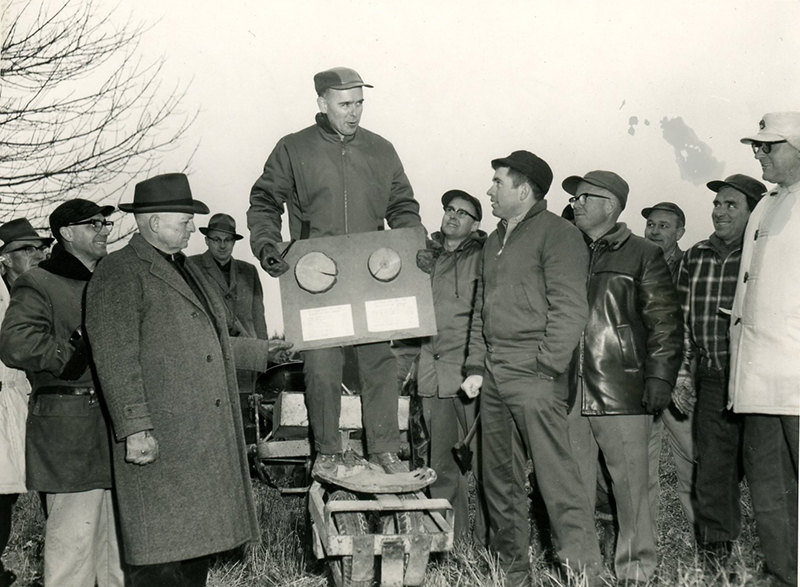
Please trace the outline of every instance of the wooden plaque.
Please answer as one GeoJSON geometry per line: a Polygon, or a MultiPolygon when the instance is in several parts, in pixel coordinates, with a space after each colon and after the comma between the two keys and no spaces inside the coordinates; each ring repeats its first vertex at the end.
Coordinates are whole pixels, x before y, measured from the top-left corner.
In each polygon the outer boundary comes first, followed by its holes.
{"type": "MultiPolygon", "coordinates": [[[[432,335],[436,334],[430,277],[416,267],[416,252],[425,247],[424,228],[416,227],[310,239],[296,241],[284,257],[291,268],[279,279],[286,339],[294,344],[294,350],[305,350],[432,335]]],[[[280,248],[285,249],[289,243],[283,243],[280,248]]]]}

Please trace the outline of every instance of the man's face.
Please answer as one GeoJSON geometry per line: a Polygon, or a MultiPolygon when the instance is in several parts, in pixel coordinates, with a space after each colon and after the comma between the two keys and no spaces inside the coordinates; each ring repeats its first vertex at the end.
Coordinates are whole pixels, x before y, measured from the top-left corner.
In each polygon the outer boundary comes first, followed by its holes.
{"type": "Polygon", "coordinates": [[[715,235],[727,244],[735,243],[742,237],[750,214],[745,195],[734,188],[725,185],[717,194],[713,202],[712,219],[715,231],[715,235]]]}
{"type": "Polygon", "coordinates": [[[227,264],[231,258],[235,242],[234,236],[229,233],[217,230],[209,230],[205,240],[212,257],[219,263],[223,265],[227,264]]]}
{"type": "Polygon", "coordinates": [[[647,239],[659,245],[665,253],[669,253],[673,251],[678,241],[683,235],[685,231],[684,227],[680,223],[680,219],[676,213],[664,210],[653,210],[647,218],[644,236],[647,239]]]}
{"type": "Polygon", "coordinates": [[[185,213],[158,213],[158,227],[156,235],[159,246],[158,248],[167,253],[176,253],[185,248],[188,244],[191,234],[196,230],[193,221],[193,214],[185,213]]]}
{"type": "Polygon", "coordinates": [[[614,202],[617,201],[615,196],[609,191],[586,182],[580,182],[576,191],[576,196],[587,194],[586,201],[582,204],[580,200],[576,200],[573,206],[575,214],[575,223],[578,228],[585,233],[591,231],[595,228],[609,221],[614,209],[614,202]]]}
{"type": "Polygon", "coordinates": [[[361,87],[345,90],[329,90],[317,100],[320,111],[326,114],[331,125],[341,135],[349,136],[354,134],[359,126],[363,108],[363,91],[361,87]]]}
{"type": "Polygon", "coordinates": [[[507,220],[518,216],[525,211],[525,206],[522,191],[524,185],[522,182],[519,187],[514,188],[512,180],[508,173],[509,169],[506,167],[498,167],[495,171],[492,181],[492,185],[487,192],[491,199],[492,209],[492,214],[499,218],[507,220]]]}
{"type": "Polygon", "coordinates": [[[0,258],[7,271],[14,279],[37,265],[46,258],[46,252],[43,246],[43,241],[39,240],[34,240],[16,243],[17,248],[9,252],[4,252],[0,258]]]}
{"type": "MultiPolygon", "coordinates": [[[[70,245],[72,254],[77,257],[96,261],[104,257],[107,253],[107,241],[110,231],[109,227],[103,226],[99,232],[90,224],[68,225],[72,238],[70,245]]],[[[97,214],[86,220],[97,220],[102,222],[106,219],[101,214],[97,214]]]]}
{"type": "Polygon", "coordinates": [[[468,235],[477,230],[479,226],[479,222],[473,218],[478,217],[475,208],[471,202],[459,197],[454,197],[445,208],[453,208],[452,212],[445,211],[441,225],[441,232],[448,238],[454,241],[465,239],[468,235]]]}
{"type": "Polygon", "coordinates": [[[788,143],[770,143],[771,150],[769,154],[765,154],[761,148],[755,153],[755,157],[762,166],[762,176],[764,180],[777,184],[784,185],[791,185],[800,175],[800,151],[788,143]]]}

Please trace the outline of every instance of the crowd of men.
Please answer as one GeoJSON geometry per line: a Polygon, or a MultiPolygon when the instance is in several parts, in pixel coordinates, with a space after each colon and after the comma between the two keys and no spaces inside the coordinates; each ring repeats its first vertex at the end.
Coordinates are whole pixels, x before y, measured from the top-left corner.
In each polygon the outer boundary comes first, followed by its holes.
{"type": "MultiPolygon", "coordinates": [[[[596,170],[562,180],[571,206],[562,217],[549,211],[546,198],[555,177],[544,158],[523,149],[493,160],[489,198],[497,229],[483,232],[481,200],[457,188],[443,194],[441,227],[417,255],[417,267],[430,275],[438,334],[421,342],[417,375],[425,425],[430,435],[429,462],[439,475],[429,494],[451,500],[457,538],[488,546],[498,555],[508,585],[531,585],[528,462],[549,521],[558,574],[582,573],[593,586],[605,571],[594,523],[596,508],[604,521],[604,548],[619,585],[644,585],[656,576],[660,449],[664,430],[673,453],[682,510],[696,531],[698,549],[709,569],[728,570],[741,526],[740,461],[749,485],[768,580],[797,586],[797,517],[800,308],[791,286],[799,283],[800,112],[765,114],[758,133],[745,137],[773,189],[742,173],[708,183],[714,234],[683,251],[678,246],[688,219],[675,202],[642,202],[643,238],[618,219],[633,202],[629,183],[614,171],[596,170]],[[470,524],[468,479],[451,448],[475,429],[475,523],[470,524]]],[[[24,217],[0,225],[2,385],[0,399],[0,555],[8,539],[11,510],[19,492],[40,491],[47,512],[43,581],[47,587],[206,585],[210,555],[259,539],[238,395],[254,388],[254,373],[265,371],[269,354],[287,346],[267,339],[263,296],[256,267],[231,257],[239,236],[232,216],[215,213],[202,231],[208,250],[195,258],[182,255],[194,230],[194,215],[210,211],[193,196],[186,176],[175,172],[142,180],[120,211],[133,214],[138,230],[124,248],[107,255],[113,208],[78,198],[59,205],[48,218],[53,238],[40,236],[24,217]]],[[[286,210],[291,238],[302,239],[421,225],[419,206],[393,145],[360,125],[366,82],[351,68],[334,68],[314,76],[319,111],[314,125],[280,139],[251,191],[248,225],[252,250],[269,276],[278,277],[290,269],[277,247],[286,210]]],[[[388,342],[357,345],[368,458],[391,475],[408,470],[398,456],[396,363],[388,342]]],[[[315,457],[312,474],[321,480],[337,476],[343,460],[339,425],[343,348],[304,351],[303,365],[315,457]]],[[[12,584],[15,575],[0,564],[0,587],[12,584]]]]}

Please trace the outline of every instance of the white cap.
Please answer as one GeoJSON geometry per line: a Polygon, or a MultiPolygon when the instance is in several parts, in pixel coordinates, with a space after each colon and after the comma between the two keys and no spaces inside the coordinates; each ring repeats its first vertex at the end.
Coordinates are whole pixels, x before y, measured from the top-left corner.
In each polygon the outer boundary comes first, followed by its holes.
{"type": "Polygon", "coordinates": [[[757,142],[768,143],[786,141],[800,151],[800,112],[780,112],[765,114],[759,124],[760,131],[755,135],[740,139],[742,143],[748,143],[757,142]]]}

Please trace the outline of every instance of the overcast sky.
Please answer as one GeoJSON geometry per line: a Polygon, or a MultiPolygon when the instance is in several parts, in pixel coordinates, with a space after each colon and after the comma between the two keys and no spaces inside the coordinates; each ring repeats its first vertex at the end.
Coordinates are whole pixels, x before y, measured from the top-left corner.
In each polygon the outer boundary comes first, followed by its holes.
{"type": "MultiPolygon", "coordinates": [[[[133,16],[154,25],[142,49],[149,55],[166,55],[165,79],[192,83],[184,107],[201,112],[184,147],[166,156],[162,172],[180,169],[194,144],[200,143],[189,172],[194,195],[216,211],[232,213],[243,232],[249,192],[272,148],[282,136],[312,124],[316,108],[312,77],[318,71],[336,66],[354,67],[374,89],[366,89],[362,125],[394,143],[421,204],[423,223],[433,232],[441,220],[440,194],[451,188],[462,188],[483,200],[487,214],[482,228],[490,232],[495,226],[485,194],[492,176],[490,160],[521,148],[532,151],[551,163],[556,179],[547,197],[550,209],[559,214],[568,198],[559,185],[564,177],[597,169],[615,170],[631,184],[630,199],[622,219],[639,235],[644,230],[640,209],[666,199],[678,203],[687,212],[687,232],[680,244],[685,248],[711,233],[711,194],[704,183],[740,171],[760,178],[760,168],[740,138],[756,130],[763,112],[800,109],[800,77],[796,58],[800,53],[800,1],[591,2],[343,1],[338,2],[239,0],[220,2],[138,0],[133,16]]],[[[266,276],[269,331],[282,331],[277,286],[266,276]]],[[[255,262],[246,240],[235,249],[236,257],[255,262]]],[[[204,251],[202,235],[195,234],[188,253],[204,251]]],[[[205,226],[208,217],[197,217],[198,226],[205,226]]]]}

